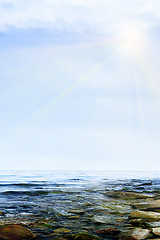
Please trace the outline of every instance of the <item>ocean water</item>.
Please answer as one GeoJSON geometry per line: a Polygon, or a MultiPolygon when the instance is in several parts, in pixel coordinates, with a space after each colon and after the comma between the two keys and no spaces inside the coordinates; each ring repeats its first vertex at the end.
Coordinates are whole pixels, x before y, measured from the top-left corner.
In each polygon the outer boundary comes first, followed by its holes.
{"type": "MultiPolygon", "coordinates": [[[[29,224],[41,221],[49,221],[52,230],[59,227],[65,227],[72,231],[76,231],[76,229],[83,229],[85,228],[93,230],[97,228],[93,220],[95,216],[111,216],[111,220],[109,221],[107,226],[113,226],[117,225],[116,221],[119,216],[112,214],[108,210],[104,205],[112,204],[110,198],[105,195],[106,191],[117,190],[143,192],[150,194],[160,192],[160,172],[127,172],[95,171],[0,171],[0,219],[1,223],[8,222],[29,224]]],[[[44,234],[48,234],[50,230],[45,230],[44,234]]],[[[127,217],[127,209],[125,209],[126,213],[126,219],[127,217]]],[[[43,236],[43,230],[40,231],[43,236]]],[[[115,206],[121,207],[120,204],[115,206]]],[[[125,214],[122,218],[125,219],[125,214]]]]}

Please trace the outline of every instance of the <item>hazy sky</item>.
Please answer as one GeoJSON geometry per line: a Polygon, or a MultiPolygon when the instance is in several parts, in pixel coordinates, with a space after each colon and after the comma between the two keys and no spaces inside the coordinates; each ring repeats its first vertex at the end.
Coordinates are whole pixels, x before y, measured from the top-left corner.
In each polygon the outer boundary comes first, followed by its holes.
{"type": "Polygon", "coordinates": [[[47,169],[72,170],[76,169],[87,170],[160,170],[160,31],[160,0],[154,0],[8,0],[0,0],[0,109],[1,113],[0,120],[0,169],[47,169]]]}

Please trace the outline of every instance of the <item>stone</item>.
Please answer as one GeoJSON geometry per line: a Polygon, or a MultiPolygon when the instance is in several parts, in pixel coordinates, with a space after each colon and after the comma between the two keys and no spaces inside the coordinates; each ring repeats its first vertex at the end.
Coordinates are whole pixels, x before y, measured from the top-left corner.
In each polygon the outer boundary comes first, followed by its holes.
{"type": "Polygon", "coordinates": [[[152,233],[153,233],[158,236],[160,236],[160,227],[158,228],[152,228],[152,233]]]}
{"type": "Polygon", "coordinates": [[[99,240],[100,238],[98,236],[87,233],[76,233],[78,234],[74,234],[66,236],[65,240],[66,239],[73,240],[99,240]]]}
{"type": "Polygon", "coordinates": [[[155,196],[153,195],[141,193],[130,192],[116,191],[110,191],[106,193],[106,195],[114,198],[120,198],[128,200],[133,199],[141,199],[152,198],[155,196]]]}
{"type": "Polygon", "coordinates": [[[110,216],[102,215],[96,215],[92,218],[92,222],[99,224],[108,224],[112,222],[112,220],[110,216]]]}
{"type": "Polygon", "coordinates": [[[147,227],[149,228],[153,228],[160,227],[160,221],[158,222],[147,222],[147,227]]]}
{"type": "Polygon", "coordinates": [[[146,239],[152,237],[152,235],[150,231],[151,230],[146,229],[136,228],[134,229],[129,231],[123,235],[121,235],[120,239],[123,240],[141,240],[146,239]]]}
{"type": "Polygon", "coordinates": [[[160,209],[160,200],[155,200],[153,201],[140,203],[136,203],[131,205],[132,207],[140,210],[149,210],[160,209]]]}
{"type": "Polygon", "coordinates": [[[69,219],[79,219],[81,217],[79,215],[76,215],[67,217],[69,219]]]}
{"type": "Polygon", "coordinates": [[[146,211],[134,210],[136,211],[131,212],[129,216],[129,218],[131,218],[135,219],[133,218],[137,219],[135,218],[140,219],[146,219],[148,221],[156,221],[160,220],[160,213],[157,213],[148,211],[144,212],[146,211]]]}
{"type": "Polygon", "coordinates": [[[67,233],[71,232],[71,230],[64,228],[57,228],[59,229],[55,229],[54,232],[57,233],[67,233]]]}
{"type": "Polygon", "coordinates": [[[84,210],[76,209],[78,210],[74,209],[76,210],[72,209],[74,210],[70,210],[69,213],[80,214],[84,214],[86,212],[84,210]]]}
{"type": "Polygon", "coordinates": [[[146,220],[144,219],[132,219],[128,222],[133,226],[145,228],[147,225],[146,220]]]}
{"type": "Polygon", "coordinates": [[[100,229],[94,232],[98,234],[109,235],[115,236],[118,235],[121,231],[119,229],[115,228],[107,228],[103,229],[100,229]]]}
{"type": "Polygon", "coordinates": [[[31,230],[23,226],[14,224],[9,224],[11,225],[6,225],[0,226],[0,239],[12,240],[15,239],[13,240],[18,240],[33,239],[37,237],[30,231],[31,230]]]}

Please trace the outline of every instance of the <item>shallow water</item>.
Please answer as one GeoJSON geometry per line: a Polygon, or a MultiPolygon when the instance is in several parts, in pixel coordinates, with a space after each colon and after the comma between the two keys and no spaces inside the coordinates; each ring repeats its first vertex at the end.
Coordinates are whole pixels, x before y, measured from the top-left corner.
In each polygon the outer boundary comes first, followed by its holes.
{"type": "MultiPolygon", "coordinates": [[[[72,171],[68,172],[64,171],[0,171],[0,209],[1,213],[0,217],[1,223],[6,222],[24,223],[29,224],[42,221],[50,226],[46,228],[41,228],[42,234],[48,234],[58,227],[65,227],[73,232],[79,229],[86,229],[92,231],[105,227],[111,227],[116,225],[117,228],[122,228],[127,226],[125,220],[128,216],[128,205],[122,206],[122,202],[118,200],[114,200],[105,195],[106,192],[112,190],[120,190],[151,193],[159,192],[160,188],[160,172],[122,172],[82,171],[72,171]],[[103,219],[105,216],[105,224],[98,224],[93,220],[99,218],[103,219]]],[[[36,231],[40,231],[39,227],[36,231]]]]}

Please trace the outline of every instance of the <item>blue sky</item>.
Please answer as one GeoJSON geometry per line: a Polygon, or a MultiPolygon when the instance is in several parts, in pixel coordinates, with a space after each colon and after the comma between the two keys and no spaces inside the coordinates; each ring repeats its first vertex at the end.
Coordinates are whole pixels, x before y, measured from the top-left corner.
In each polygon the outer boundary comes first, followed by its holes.
{"type": "Polygon", "coordinates": [[[0,0],[0,64],[1,68],[0,75],[0,107],[1,113],[0,124],[1,128],[0,135],[0,169],[38,169],[71,170],[77,169],[84,170],[160,170],[159,160],[160,156],[160,129],[159,125],[160,115],[160,79],[159,63],[160,47],[159,43],[160,37],[160,2],[156,0],[84,0],[33,0],[0,0]]]}

